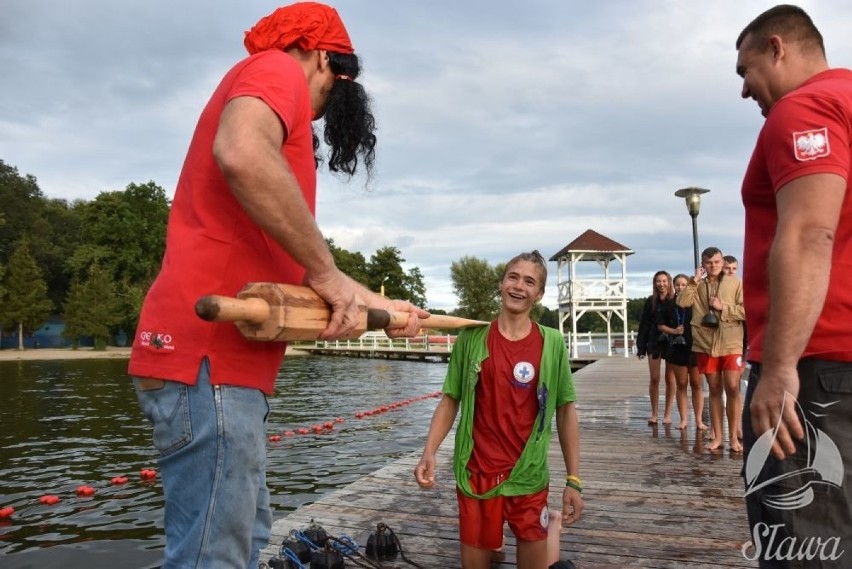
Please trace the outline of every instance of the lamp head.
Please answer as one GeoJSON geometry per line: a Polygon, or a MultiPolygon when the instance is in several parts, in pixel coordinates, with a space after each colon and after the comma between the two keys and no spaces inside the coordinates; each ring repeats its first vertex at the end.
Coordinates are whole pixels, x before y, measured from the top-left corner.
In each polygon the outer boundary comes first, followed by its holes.
{"type": "Polygon", "coordinates": [[[675,192],[675,196],[685,198],[686,205],[691,217],[697,217],[700,209],[701,194],[707,193],[711,190],[697,187],[690,187],[686,188],[680,189],[675,192]]]}

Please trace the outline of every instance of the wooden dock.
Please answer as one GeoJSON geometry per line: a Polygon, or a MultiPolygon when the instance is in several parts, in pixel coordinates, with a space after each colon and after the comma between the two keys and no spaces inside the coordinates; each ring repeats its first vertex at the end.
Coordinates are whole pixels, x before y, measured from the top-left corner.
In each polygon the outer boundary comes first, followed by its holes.
{"type": "MultiPolygon", "coordinates": [[[[686,433],[670,427],[646,425],[650,410],[647,394],[647,364],[634,358],[614,357],[601,359],[575,373],[581,429],[581,476],[584,481],[585,510],[580,521],[562,532],[562,558],[574,561],[578,569],[641,567],[684,569],[758,566],[744,557],[741,550],[749,535],[743,500],[742,457],[724,452],[711,453],[704,448],[703,434],[695,432],[692,420],[686,433]]],[[[398,535],[406,557],[425,569],[459,569],[458,530],[454,479],[451,466],[452,434],[439,451],[439,488],[421,491],[413,479],[413,470],[420,456],[418,451],[274,522],[271,544],[260,556],[263,561],[277,554],[280,545],[291,529],[304,529],[313,519],[334,536],[347,535],[363,546],[379,521],[389,526],[398,535]]],[[[552,474],[550,506],[560,508],[564,467],[555,436],[550,455],[552,474]]],[[[515,567],[514,539],[508,536],[503,561],[492,563],[493,568],[515,567]]],[[[382,567],[412,567],[398,558],[382,567]]]]}

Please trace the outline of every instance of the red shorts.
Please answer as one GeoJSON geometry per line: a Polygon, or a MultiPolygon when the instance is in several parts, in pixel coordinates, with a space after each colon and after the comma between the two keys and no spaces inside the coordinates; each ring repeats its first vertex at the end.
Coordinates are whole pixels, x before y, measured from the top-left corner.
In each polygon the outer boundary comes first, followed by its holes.
{"type": "MultiPolygon", "coordinates": [[[[547,506],[548,487],[534,494],[521,496],[498,496],[488,499],[478,499],[464,496],[457,487],[459,514],[460,540],[465,545],[485,549],[496,549],[502,547],[504,521],[508,523],[517,540],[536,541],[547,539],[549,518],[547,506]]],[[[470,478],[471,488],[476,494],[481,494],[489,490],[505,479],[505,475],[489,475],[472,473],[470,478]]]]}
{"type": "Polygon", "coordinates": [[[697,365],[699,372],[703,374],[716,373],[722,371],[738,371],[744,369],[744,363],[741,354],[732,354],[723,356],[713,357],[704,353],[697,353],[697,365]]]}

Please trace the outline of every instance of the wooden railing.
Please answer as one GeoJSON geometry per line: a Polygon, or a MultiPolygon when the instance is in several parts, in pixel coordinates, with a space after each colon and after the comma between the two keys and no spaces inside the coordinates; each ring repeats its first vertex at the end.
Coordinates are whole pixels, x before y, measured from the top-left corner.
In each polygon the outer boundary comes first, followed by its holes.
{"type": "MultiPolygon", "coordinates": [[[[572,334],[569,332],[564,334],[566,345],[572,355],[595,354],[604,355],[625,354],[625,344],[622,332],[613,332],[610,337],[612,343],[608,343],[607,333],[578,332],[576,336],[572,339],[572,334]]],[[[635,341],[635,333],[629,330],[627,344],[627,354],[636,354],[635,341]]]]}
{"type": "Polygon", "coordinates": [[[356,339],[306,342],[295,344],[294,348],[300,345],[323,348],[360,349],[422,351],[433,351],[450,352],[456,339],[456,335],[423,335],[407,338],[390,338],[383,332],[367,332],[356,339]]]}

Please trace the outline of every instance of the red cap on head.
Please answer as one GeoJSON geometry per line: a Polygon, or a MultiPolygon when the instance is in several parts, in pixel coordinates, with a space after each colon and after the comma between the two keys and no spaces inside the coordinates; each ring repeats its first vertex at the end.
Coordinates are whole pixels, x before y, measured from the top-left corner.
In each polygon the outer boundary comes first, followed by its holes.
{"type": "Polygon", "coordinates": [[[330,6],[313,2],[302,2],[279,8],[269,15],[263,18],[250,30],[245,33],[244,45],[250,54],[273,49],[285,49],[296,47],[306,51],[321,49],[344,54],[349,54],[354,52],[349,36],[336,10],[330,6]]]}

